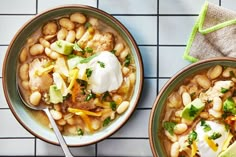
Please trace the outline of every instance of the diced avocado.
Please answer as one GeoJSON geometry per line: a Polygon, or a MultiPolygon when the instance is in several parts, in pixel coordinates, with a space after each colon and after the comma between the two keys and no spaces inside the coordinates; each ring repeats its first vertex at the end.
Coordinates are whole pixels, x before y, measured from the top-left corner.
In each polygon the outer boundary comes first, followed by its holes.
{"type": "Polygon", "coordinates": [[[235,157],[236,155],[236,142],[233,143],[233,144],[229,146],[226,150],[221,153],[220,153],[218,157],[235,157]]]}
{"type": "Polygon", "coordinates": [[[56,85],[51,85],[49,89],[49,93],[50,101],[51,103],[55,104],[63,102],[63,97],[60,90],[58,89],[56,85]]]}
{"type": "Polygon", "coordinates": [[[73,48],[74,44],[64,40],[58,40],[51,44],[51,49],[59,53],[64,55],[68,55],[72,53],[71,52],[73,51],[73,48]]]}
{"type": "Polygon", "coordinates": [[[196,98],[196,99],[192,101],[192,102],[185,106],[181,114],[181,117],[187,120],[194,120],[200,113],[200,112],[204,109],[205,105],[199,98],[196,98]]]}

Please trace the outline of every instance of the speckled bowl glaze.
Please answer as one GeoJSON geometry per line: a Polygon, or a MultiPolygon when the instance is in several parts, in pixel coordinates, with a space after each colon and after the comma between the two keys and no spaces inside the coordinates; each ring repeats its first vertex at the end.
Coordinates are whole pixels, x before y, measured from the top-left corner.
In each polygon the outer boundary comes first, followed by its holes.
{"type": "Polygon", "coordinates": [[[214,58],[203,60],[193,64],[191,64],[180,71],[173,76],[163,87],[159,93],[153,105],[153,107],[150,114],[149,125],[149,139],[152,151],[154,157],[167,157],[167,154],[162,143],[164,136],[161,132],[162,128],[162,122],[164,114],[165,104],[167,98],[171,93],[174,90],[182,83],[184,79],[190,76],[195,74],[204,69],[207,69],[216,65],[218,65],[236,67],[236,59],[234,58],[220,57],[218,58],[214,58]]]}
{"type": "Polygon", "coordinates": [[[16,83],[16,78],[18,57],[21,49],[25,43],[28,37],[29,37],[46,22],[52,19],[77,12],[80,12],[85,14],[99,19],[115,29],[123,38],[126,41],[130,48],[134,57],[137,69],[136,76],[136,82],[135,86],[134,93],[130,102],[130,106],[126,112],[118,118],[110,125],[104,129],[100,131],[90,135],[85,135],[80,137],[76,136],[64,136],[66,141],[69,146],[83,146],[95,143],[104,139],[116,132],[120,128],[125,124],[135,109],[141,94],[143,82],[143,65],[141,56],[137,45],[131,34],[129,32],[119,21],[112,16],[105,12],[101,10],[89,6],[79,5],[70,5],[66,6],[62,6],[51,9],[41,13],[36,16],[30,20],[23,26],[19,30],[14,37],[11,42],[6,53],[3,66],[3,78],[2,80],[4,91],[5,96],[10,109],[16,118],[20,123],[25,128],[31,133],[37,137],[47,142],[54,144],[58,144],[58,142],[54,132],[46,128],[39,124],[36,120],[32,118],[30,114],[31,110],[24,106],[17,92],[16,83]]]}

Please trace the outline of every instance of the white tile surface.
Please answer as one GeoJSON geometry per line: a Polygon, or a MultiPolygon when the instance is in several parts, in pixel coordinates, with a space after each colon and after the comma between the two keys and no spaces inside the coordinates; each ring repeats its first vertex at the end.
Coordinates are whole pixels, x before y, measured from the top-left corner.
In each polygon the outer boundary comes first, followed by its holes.
{"type": "Polygon", "coordinates": [[[105,141],[98,143],[98,155],[101,156],[134,156],[151,157],[152,155],[151,150],[150,148],[148,139],[116,139],[118,140],[110,139],[105,140],[105,141]]]}
{"type": "Polygon", "coordinates": [[[0,110],[0,118],[4,123],[1,124],[0,135],[0,137],[34,137],[26,130],[25,130],[15,118],[9,109],[3,109],[5,110],[0,110]],[[10,131],[13,130],[15,131],[10,131]]]}
{"type": "Polygon", "coordinates": [[[185,47],[159,47],[159,77],[169,77],[174,75],[175,74],[184,67],[190,64],[190,62],[183,60],[182,56],[184,52],[185,47]]]}
{"type": "Polygon", "coordinates": [[[144,67],[144,76],[147,77],[156,77],[157,75],[157,47],[155,46],[141,46],[139,47],[140,49],[143,61],[144,67]]]}
{"type": "Polygon", "coordinates": [[[27,21],[33,16],[26,16],[18,15],[20,16],[10,15],[4,15],[0,16],[0,35],[0,44],[3,45],[9,44],[15,34],[26,21],[27,21]]]}
{"type": "Polygon", "coordinates": [[[165,84],[165,82],[166,84],[169,79],[159,79],[159,91],[162,89],[165,84]]]}
{"type": "Polygon", "coordinates": [[[151,108],[156,97],[157,93],[157,79],[145,79],[144,82],[143,90],[141,98],[138,105],[138,108],[151,108]]]}
{"type": "Polygon", "coordinates": [[[36,0],[18,0],[20,1],[13,0],[4,0],[6,1],[2,1],[0,7],[0,14],[36,14],[36,0]]]}
{"type": "Polygon", "coordinates": [[[65,0],[67,1],[63,0],[49,0],[51,1],[45,0],[38,0],[38,13],[39,13],[48,9],[50,9],[54,7],[66,5],[77,4],[87,5],[95,7],[97,6],[97,0],[65,0]]]}
{"type": "MultiPolygon", "coordinates": [[[[6,54],[7,46],[0,46],[0,67],[2,67],[5,55],[6,54]]],[[[0,77],[2,77],[2,68],[0,68],[0,77]]]]}
{"type": "Polygon", "coordinates": [[[116,16],[116,18],[122,22],[128,29],[134,37],[137,43],[140,44],[152,44],[156,45],[157,43],[157,17],[155,16],[116,16]]]}
{"type": "Polygon", "coordinates": [[[143,138],[147,138],[148,136],[148,123],[150,110],[136,110],[129,121],[119,130],[111,137],[117,137],[124,138],[122,137],[133,138],[137,138],[135,137],[143,138]]]}
{"type": "MultiPolygon", "coordinates": [[[[47,143],[39,139],[37,139],[36,142],[37,149],[36,151],[36,155],[39,156],[64,156],[62,149],[58,146],[50,144],[47,143]]],[[[79,147],[70,147],[71,153],[75,156],[95,156],[95,145],[89,145],[91,146],[79,147]]]]}
{"type": "MultiPolygon", "coordinates": [[[[205,1],[206,0],[159,0],[160,10],[159,14],[198,14],[200,12],[201,8],[205,1]]],[[[207,0],[210,2],[218,5],[219,4],[219,0],[207,0]]]]}
{"type": "Polygon", "coordinates": [[[0,108],[8,108],[8,106],[4,96],[3,87],[2,83],[2,79],[0,77],[0,83],[1,81],[0,86],[0,108]]]}
{"type": "Polygon", "coordinates": [[[159,17],[159,35],[160,45],[184,45],[186,44],[191,32],[195,22],[197,18],[197,16],[163,16],[159,17]]]}
{"type": "MultiPolygon", "coordinates": [[[[34,143],[35,139],[0,139],[0,155],[3,156],[34,156],[34,143]]],[[[16,131],[15,129],[14,131],[16,131]]]]}
{"type": "Polygon", "coordinates": [[[236,11],[236,1],[234,0],[221,0],[221,6],[225,7],[234,11],[236,11]]]}
{"type": "Polygon", "coordinates": [[[157,0],[148,0],[148,2],[143,0],[118,0],[120,1],[114,0],[100,0],[99,3],[99,8],[104,10],[111,14],[148,14],[157,14],[157,0]],[[122,4],[124,5],[119,5],[122,4]]]}

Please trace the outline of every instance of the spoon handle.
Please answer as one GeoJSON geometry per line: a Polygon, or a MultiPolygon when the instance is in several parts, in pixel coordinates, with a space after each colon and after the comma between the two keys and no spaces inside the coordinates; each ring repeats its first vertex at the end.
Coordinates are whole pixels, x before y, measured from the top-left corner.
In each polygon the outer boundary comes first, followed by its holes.
{"type": "Polygon", "coordinates": [[[63,137],[56,124],[48,108],[47,108],[43,109],[43,110],[47,115],[51,124],[52,127],[61,146],[64,153],[66,157],[73,157],[73,156],[70,151],[63,137]]]}

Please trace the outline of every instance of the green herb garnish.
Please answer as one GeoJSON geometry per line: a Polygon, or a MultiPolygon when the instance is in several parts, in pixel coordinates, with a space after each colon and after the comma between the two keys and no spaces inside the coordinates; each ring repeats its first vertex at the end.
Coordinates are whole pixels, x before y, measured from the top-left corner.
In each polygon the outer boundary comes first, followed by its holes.
{"type": "Polygon", "coordinates": [[[219,92],[224,93],[225,93],[229,91],[229,89],[221,87],[221,91],[219,92]]]}
{"type": "Polygon", "coordinates": [[[101,65],[100,66],[100,67],[105,68],[105,64],[103,62],[99,61],[96,62],[101,65]]]}
{"type": "Polygon", "coordinates": [[[83,136],[84,134],[83,130],[79,128],[77,131],[77,133],[79,136],[83,136]]]}
{"type": "Polygon", "coordinates": [[[93,93],[89,93],[86,98],[86,101],[92,100],[91,99],[96,97],[97,96],[93,93]]]}
{"type": "Polygon", "coordinates": [[[70,98],[71,96],[71,94],[69,93],[65,96],[63,96],[63,101],[64,101],[70,98]]]}
{"type": "Polygon", "coordinates": [[[93,51],[94,50],[90,47],[86,47],[85,50],[85,52],[92,53],[93,51]]]}
{"type": "Polygon", "coordinates": [[[203,126],[204,133],[205,132],[207,132],[211,130],[211,129],[210,125],[205,122],[205,120],[201,119],[201,126],[203,126]]]}
{"type": "Polygon", "coordinates": [[[222,135],[221,134],[217,132],[213,132],[213,134],[207,138],[209,139],[213,139],[214,140],[220,138],[222,135]]]}
{"type": "Polygon", "coordinates": [[[113,111],[115,111],[117,106],[117,104],[113,101],[114,102],[110,102],[110,106],[113,111]]]}
{"type": "Polygon", "coordinates": [[[79,83],[80,86],[87,88],[87,83],[88,85],[87,81],[79,79],[76,79],[77,83],[79,83]]]}
{"type": "Polygon", "coordinates": [[[106,100],[107,97],[110,96],[109,92],[107,91],[103,94],[102,99],[102,101],[106,100]]]}
{"type": "Polygon", "coordinates": [[[124,62],[124,66],[126,66],[126,67],[130,65],[131,61],[131,55],[127,55],[124,62]]]}
{"type": "Polygon", "coordinates": [[[197,133],[194,131],[192,131],[188,136],[188,143],[191,145],[197,138],[197,133]]]}
{"type": "Polygon", "coordinates": [[[176,124],[175,122],[169,122],[167,121],[163,123],[163,126],[165,130],[167,130],[172,136],[174,133],[174,128],[176,124]]]}
{"type": "Polygon", "coordinates": [[[236,115],[236,105],[233,99],[231,98],[233,97],[230,97],[226,99],[223,104],[223,110],[224,112],[233,113],[231,114],[236,115]]]}
{"type": "Polygon", "coordinates": [[[114,49],[110,51],[111,53],[115,54],[116,52],[116,50],[114,49]]]}
{"type": "Polygon", "coordinates": [[[88,68],[87,67],[86,72],[87,78],[89,78],[92,74],[92,69],[88,68]]]}
{"type": "Polygon", "coordinates": [[[91,23],[87,22],[85,24],[85,29],[87,29],[92,26],[91,23]]]}
{"type": "Polygon", "coordinates": [[[103,127],[107,126],[111,121],[111,119],[112,118],[108,117],[103,121],[103,127]]]}

